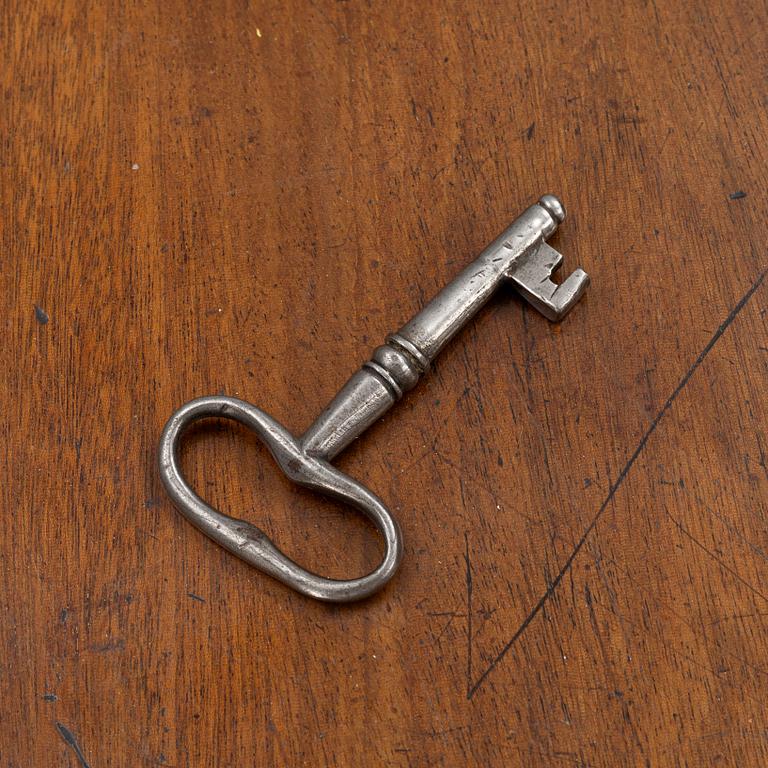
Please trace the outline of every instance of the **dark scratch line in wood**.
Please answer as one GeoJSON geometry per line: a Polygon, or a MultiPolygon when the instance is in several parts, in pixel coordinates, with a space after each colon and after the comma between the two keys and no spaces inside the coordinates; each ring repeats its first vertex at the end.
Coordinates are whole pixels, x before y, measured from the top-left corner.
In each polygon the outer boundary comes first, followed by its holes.
{"type": "Polygon", "coordinates": [[[56,722],[55,725],[57,730],[66,744],[73,750],[78,760],[83,768],[90,768],[74,735],[69,729],[60,722],[56,722]]]}
{"type": "Polygon", "coordinates": [[[449,616],[447,621],[437,636],[434,641],[437,645],[452,624],[454,620],[459,614],[454,613],[449,616]]]}
{"type": "Polygon", "coordinates": [[[691,541],[730,574],[754,594],[768,603],[768,597],[738,574],[734,569],[729,566],[711,550],[703,544],[700,540],[693,536],[683,524],[667,511],[665,510],[667,516],[682,534],[691,541]]]}
{"type": "Polygon", "coordinates": [[[632,454],[621,470],[616,480],[611,484],[608,494],[566,560],[563,566],[509,640],[473,685],[468,688],[467,698],[471,699],[485,681],[523,634],[552,596],[606,509],[623,483],[661,421],[715,345],[744,308],[763,282],[768,269],[765,269],[731,310],[687,371],[680,380],[674,390],[654,417],[632,454]]]}
{"type": "Polygon", "coordinates": [[[467,699],[471,698],[472,692],[472,593],[473,589],[471,563],[469,554],[468,533],[465,531],[465,554],[466,576],[467,606],[467,632],[466,636],[467,644],[467,699]]]}

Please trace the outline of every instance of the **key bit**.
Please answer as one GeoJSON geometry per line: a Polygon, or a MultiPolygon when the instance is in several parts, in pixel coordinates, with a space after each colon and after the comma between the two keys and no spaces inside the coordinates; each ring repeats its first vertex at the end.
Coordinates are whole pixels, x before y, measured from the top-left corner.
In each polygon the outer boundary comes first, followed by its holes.
{"type": "MultiPolygon", "coordinates": [[[[559,269],[563,261],[563,255],[542,240],[520,255],[506,274],[524,298],[550,321],[560,321],[579,300],[589,284],[589,277],[581,268],[577,269],[559,286],[551,280],[552,275],[559,269]]],[[[561,202],[553,194],[543,195],[539,202],[560,225],[565,219],[565,209],[561,202]]]]}
{"type": "Polygon", "coordinates": [[[577,269],[560,285],[555,284],[550,278],[562,263],[564,257],[560,253],[543,241],[539,246],[520,258],[506,274],[523,297],[550,321],[560,321],[579,300],[589,284],[589,276],[581,269],[577,269]]]}

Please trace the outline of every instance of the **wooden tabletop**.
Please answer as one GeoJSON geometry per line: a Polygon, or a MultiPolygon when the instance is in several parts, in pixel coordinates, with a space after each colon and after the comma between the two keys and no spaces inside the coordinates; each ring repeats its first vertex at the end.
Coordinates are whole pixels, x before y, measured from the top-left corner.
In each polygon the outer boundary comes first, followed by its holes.
{"type": "MultiPolygon", "coordinates": [[[[0,587],[0,767],[24,766],[764,766],[768,760],[768,307],[767,102],[768,10],[756,3],[649,3],[328,2],[19,2],[3,8],[0,131],[0,286],[3,298],[0,587]],[[448,348],[418,388],[339,459],[338,466],[379,493],[403,526],[406,552],[400,572],[381,594],[357,605],[334,607],[308,600],[242,563],[199,533],[174,510],[160,483],[154,457],[163,422],[189,397],[221,392],[253,401],[298,434],[363,360],[543,191],[560,194],[570,213],[552,244],[565,254],[565,274],[582,265],[593,279],[585,298],[558,327],[505,291],[448,348]]],[[[291,487],[252,434],[216,421],[188,437],[183,468],[200,493],[226,513],[254,521],[302,564],[338,578],[364,574],[381,556],[376,532],[350,510],[291,487]]]]}

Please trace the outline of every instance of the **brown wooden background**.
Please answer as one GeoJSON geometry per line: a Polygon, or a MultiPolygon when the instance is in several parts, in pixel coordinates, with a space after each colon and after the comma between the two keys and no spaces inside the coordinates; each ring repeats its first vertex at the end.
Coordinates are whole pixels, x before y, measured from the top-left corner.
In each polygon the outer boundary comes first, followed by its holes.
{"type": "MultiPolygon", "coordinates": [[[[2,344],[0,602],[0,766],[640,766],[765,765],[768,758],[768,385],[767,112],[768,12],[762,3],[682,3],[320,2],[19,2],[2,4],[0,146],[2,344]],[[570,213],[554,244],[594,278],[586,299],[560,327],[552,326],[510,294],[500,297],[442,356],[430,377],[339,461],[392,505],[407,538],[403,569],[383,595],[340,609],[310,602],[244,565],[196,532],[171,508],[158,479],[153,456],[164,419],[187,398],[220,391],[252,400],[297,431],[304,428],[358,363],[544,190],[560,193],[570,213]]],[[[362,572],[378,558],[377,537],[356,516],[288,486],[253,438],[233,426],[215,426],[191,438],[184,464],[199,489],[224,510],[259,522],[298,560],[338,577],[362,572]]]]}

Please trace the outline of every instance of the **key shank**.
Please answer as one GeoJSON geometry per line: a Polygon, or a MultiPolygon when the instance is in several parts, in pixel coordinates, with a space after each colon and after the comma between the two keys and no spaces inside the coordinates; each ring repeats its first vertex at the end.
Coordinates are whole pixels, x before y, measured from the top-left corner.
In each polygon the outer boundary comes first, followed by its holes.
{"type": "Polygon", "coordinates": [[[405,392],[413,388],[434,359],[455,334],[472,319],[503,282],[510,281],[527,301],[551,320],[560,320],[581,297],[589,282],[588,275],[578,268],[563,284],[557,285],[549,279],[562,262],[562,256],[545,243],[565,217],[564,207],[554,195],[545,195],[518,218],[423,309],[397,332],[388,336],[385,344],[375,350],[371,360],[352,376],[301,438],[302,449],[310,456],[331,460],[376,421],[400,399],[405,392]]]}

